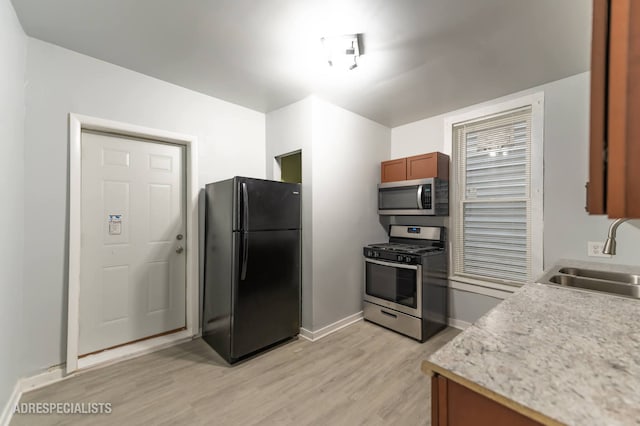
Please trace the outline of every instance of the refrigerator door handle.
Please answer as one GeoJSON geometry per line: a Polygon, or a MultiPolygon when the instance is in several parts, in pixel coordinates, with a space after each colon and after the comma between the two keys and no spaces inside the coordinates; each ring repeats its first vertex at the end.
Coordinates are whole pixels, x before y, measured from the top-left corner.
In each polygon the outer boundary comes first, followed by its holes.
{"type": "Polygon", "coordinates": [[[243,236],[243,251],[242,260],[241,275],[240,279],[245,281],[246,275],[247,266],[248,258],[248,233],[245,231],[242,232],[243,236]]]}
{"type": "Polygon", "coordinates": [[[242,182],[243,204],[243,221],[242,228],[244,231],[248,230],[249,212],[249,200],[247,186],[246,182],[242,182]]]}

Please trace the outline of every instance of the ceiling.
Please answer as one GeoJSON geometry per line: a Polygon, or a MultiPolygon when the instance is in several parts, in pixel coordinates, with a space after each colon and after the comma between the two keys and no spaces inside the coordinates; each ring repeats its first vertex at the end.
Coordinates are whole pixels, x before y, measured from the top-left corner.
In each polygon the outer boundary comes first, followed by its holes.
{"type": "Polygon", "coordinates": [[[28,35],[114,64],[259,111],[268,112],[314,94],[346,109],[391,127],[432,116],[589,70],[591,0],[208,0],[12,0],[22,25],[28,35]],[[339,72],[329,68],[321,52],[320,37],[363,32],[365,54],[356,70],[339,72]]]}

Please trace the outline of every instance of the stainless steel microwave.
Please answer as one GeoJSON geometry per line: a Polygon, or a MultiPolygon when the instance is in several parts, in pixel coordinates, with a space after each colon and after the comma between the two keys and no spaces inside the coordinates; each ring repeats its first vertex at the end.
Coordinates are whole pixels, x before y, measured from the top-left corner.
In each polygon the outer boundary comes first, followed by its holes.
{"type": "Polygon", "coordinates": [[[447,216],[449,213],[449,200],[448,181],[437,178],[428,178],[423,179],[383,183],[378,185],[378,215],[428,215],[447,216]]]}

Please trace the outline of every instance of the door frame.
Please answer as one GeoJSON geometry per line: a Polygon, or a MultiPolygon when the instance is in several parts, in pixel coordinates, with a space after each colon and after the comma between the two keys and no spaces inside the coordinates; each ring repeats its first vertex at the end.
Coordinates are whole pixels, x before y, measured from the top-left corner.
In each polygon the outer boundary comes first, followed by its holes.
{"type": "Polygon", "coordinates": [[[197,138],[193,136],[140,126],[73,113],[69,113],[69,172],[68,283],[68,306],[66,374],[71,373],[79,369],[150,351],[157,348],[190,339],[199,333],[198,288],[198,225],[197,138]],[[78,359],[81,250],[81,136],[82,130],[92,130],[122,136],[141,138],[185,147],[186,151],[185,189],[187,242],[186,247],[186,290],[185,298],[186,330],[150,339],[105,351],[78,359]]]}

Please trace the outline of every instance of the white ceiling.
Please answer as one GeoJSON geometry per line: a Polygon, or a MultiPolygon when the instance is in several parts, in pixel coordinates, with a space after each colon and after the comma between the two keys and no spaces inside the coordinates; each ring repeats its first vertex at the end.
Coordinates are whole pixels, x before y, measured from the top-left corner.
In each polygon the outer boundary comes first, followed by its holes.
{"type": "Polygon", "coordinates": [[[354,112],[391,127],[435,115],[588,70],[592,0],[183,0],[11,0],[28,35],[191,89],[263,112],[268,112],[301,99],[312,93],[354,112]],[[320,41],[321,36],[363,32],[365,53],[357,69],[340,73],[329,69],[321,54],[320,41]]]}

